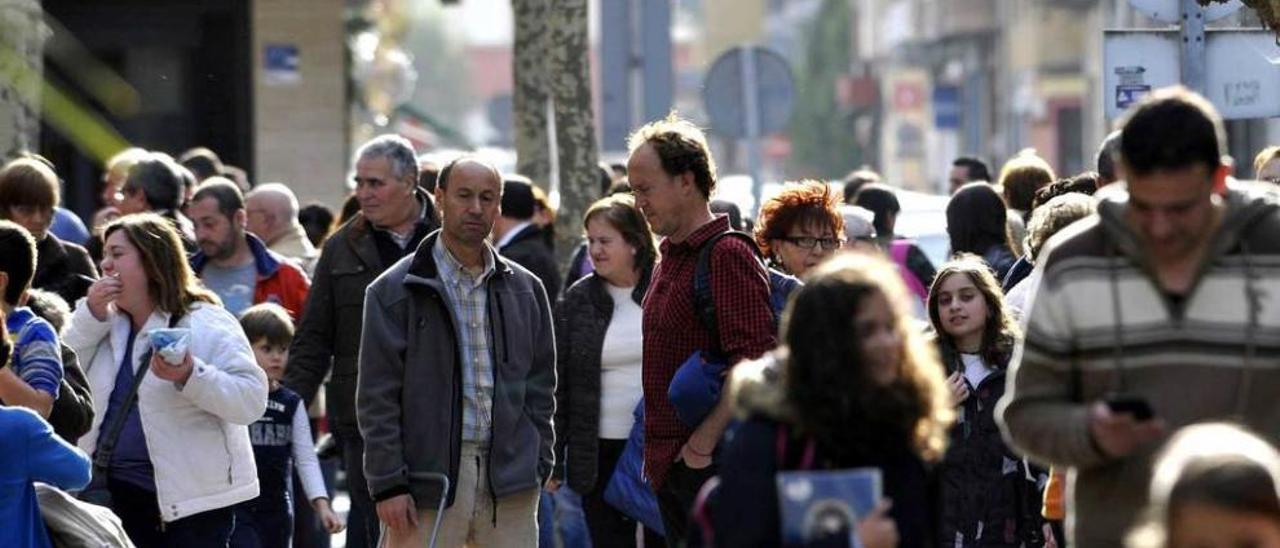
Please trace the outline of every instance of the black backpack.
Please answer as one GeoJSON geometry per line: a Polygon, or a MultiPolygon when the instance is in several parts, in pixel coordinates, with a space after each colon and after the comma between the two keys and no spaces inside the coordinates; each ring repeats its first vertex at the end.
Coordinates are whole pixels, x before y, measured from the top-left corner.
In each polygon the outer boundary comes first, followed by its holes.
{"type": "Polygon", "coordinates": [[[716,244],[722,239],[727,237],[737,239],[749,244],[769,276],[770,306],[773,313],[776,328],[780,320],[783,309],[791,292],[803,284],[797,278],[770,267],[764,262],[764,258],[754,238],[745,232],[731,230],[711,236],[699,249],[693,280],[693,303],[695,314],[701,324],[711,335],[715,353],[723,353],[719,337],[716,308],[711,289],[711,254],[716,244]]]}

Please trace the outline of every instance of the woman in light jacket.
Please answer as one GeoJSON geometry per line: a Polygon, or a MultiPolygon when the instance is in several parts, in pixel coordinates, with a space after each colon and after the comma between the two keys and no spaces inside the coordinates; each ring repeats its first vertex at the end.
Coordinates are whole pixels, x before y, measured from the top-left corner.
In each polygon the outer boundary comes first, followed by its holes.
{"type": "MultiPolygon", "coordinates": [[[[583,217],[594,271],[571,286],[557,308],[557,404],[555,417],[557,461],[552,483],[553,489],[566,479],[570,488],[583,495],[583,507],[593,546],[635,546],[635,522],[604,501],[603,495],[624,448],[634,421],[633,413],[642,395],[641,376],[642,337],[641,328],[641,304],[657,254],[649,226],[630,195],[614,195],[595,202],[583,217]]],[[[660,544],[656,532],[646,531],[646,545],[660,544]]]]}
{"type": "Polygon", "coordinates": [[[78,302],[64,340],[81,356],[93,395],[96,414],[92,429],[80,441],[80,447],[93,456],[104,445],[109,427],[123,412],[124,419],[103,478],[114,510],[121,518],[128,534],[140,548],[227,546],[234,525],[233,505],[257,497],[259,489],[247,427],[265,413],[268,383],[236,319],[221,307],[216,296],[199,285],[188,266],[180,239],[171,222],[154,214],[138,214],[116,220],[104,229],[103,277],[90,287],[87,297],[78,302]],[[180,365],[172,365],[151,350],[151,331],[172,326],[191,329],[190,348],[180,365]],[[126,403],[136,375],[143,375],[134,404],[126,403]]]}

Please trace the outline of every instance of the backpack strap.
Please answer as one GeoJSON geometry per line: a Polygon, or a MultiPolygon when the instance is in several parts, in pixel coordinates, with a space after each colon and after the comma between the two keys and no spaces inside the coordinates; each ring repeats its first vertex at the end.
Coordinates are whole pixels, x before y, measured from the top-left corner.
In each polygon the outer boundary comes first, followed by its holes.
{"type": "Polygon", "coordinates": [[[712,252],[718,242],[727,237],[745,241],[755,253],[757,259],[763,266],[763,259],[760,250],[753,237],[744,232],[730,230],[712,236],[700,246],[695,267],[693,282],[693,303],[695,315],[700,324],[710,333],[712,344],[711,352],[718,356],[723,356],[723,349],[719,334],[716,307],[711,288],[711,258],[712,252]]]}
{"type": "MultiPolygon", "coordinates": [[[[105,427],[105,435],[99,438],[93,461],[93,467],[95,471],[105,472],[109,467],[118,439],[128,415],[137,402],[137,392],[149,368],[149,364],[154,350],[150,344],[142,356],[141,365],[137,371],[121,408],[112,418],[112,422],[105,427]]],[[[183,316],[183,313],[173,313],[168,322],[168,328],[175,328],[183,316]]],[[[122,364],[122,367],[130,367],[132,364],[122,364]]]]}
{"type": "MultiPolygon", "coordinates": [[[[784,469],[788,460],[790,433],[788,426],[784,424],[779,424],[776,431],[775,444],[775,452],[777,464],[777,468],[780,470],[784,469]]],[[[813,468],[816,460],[816,443],[810,436],[806,441],[798,468],[798,470],[809,470],[813,468]]]]}

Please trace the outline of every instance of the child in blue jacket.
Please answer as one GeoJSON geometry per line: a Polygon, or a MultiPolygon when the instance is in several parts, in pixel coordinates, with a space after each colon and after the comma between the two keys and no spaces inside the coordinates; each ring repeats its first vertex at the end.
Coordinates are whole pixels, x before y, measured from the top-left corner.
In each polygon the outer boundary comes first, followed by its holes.
{"type": "MultiPolygon", "coordinates": [[[[4,449],[0,454],[0,525],[0,546],[18,548],[49,548],[51,543],[40,512],[33,482],[46,483],[62,489],[78,489],[86,485],[90,478],[90,462],[86,455],[54,434],[53,430],[39,415],[25,408],[0,406],[0,444],[4,449]]],[[[0,317],[0,369],[9,366],[12,343],[0,317]]]]}

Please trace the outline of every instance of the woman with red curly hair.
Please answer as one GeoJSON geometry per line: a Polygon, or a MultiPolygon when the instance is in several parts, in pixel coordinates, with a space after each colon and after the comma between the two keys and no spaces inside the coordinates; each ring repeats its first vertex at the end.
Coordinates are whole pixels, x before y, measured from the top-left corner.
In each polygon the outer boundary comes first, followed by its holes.
{"type": "Polygon", "coordinates": [[[762,251],[775,266],[797,277],[802,277],[805,273],[825,260],[841,247],[844,229],[844,219],[839,211],[836,198],[827,184],[813,180],[806,180],[798,183],[788,184],[782,192],[766,201],[761,208],[755,232],[755,238],[762,251]]]}

